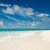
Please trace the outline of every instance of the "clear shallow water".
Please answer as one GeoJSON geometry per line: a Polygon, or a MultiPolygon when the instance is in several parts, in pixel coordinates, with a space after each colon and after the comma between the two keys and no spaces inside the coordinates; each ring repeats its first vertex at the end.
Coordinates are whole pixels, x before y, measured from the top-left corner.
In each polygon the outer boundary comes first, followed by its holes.
{"type": "MultiPolygon", "coordinates": [[[[28,33],[28,34],[32,31],[0,31],[0,38],[2,36],[13,35],[23,34],[28,33]]],[[[34,30],[34,32],[35,32],[35,31],[34,30]]]]}
{"type": "Polygon", "coordinates": [[[38,30],[34,31],[0,31],[0,41],[7,40],[5,39],[12,38],[12,37],[19,38],[24,37],[32,35],[35,37],[45,40],[50,42],[50,30],[45,31],[47,30],[43,31],[45,30],[36,31],[38,30]]]}
{"type": "Polygon", "coordinates": [[[15,38],[22,37],[29,36],[35,34],[35,32],[40,32],[38,31],[0,31],[0,40],[6,39],[10,37],[12,38],[13,37],[17,37],[15,38]]]}
{"type": "Polygon", "coordinates": [[[25,30],[21,31],[18,31],[20,30],[16,31],[0,31],[0,37],[9,36],[17,36],[23,34],[29,34],[27,35],[31,34],[35,34],[36,35],[41,33],[42,32],[47,30],[32,30],[28,31],[30,30],[26,31],[25,30]]]}

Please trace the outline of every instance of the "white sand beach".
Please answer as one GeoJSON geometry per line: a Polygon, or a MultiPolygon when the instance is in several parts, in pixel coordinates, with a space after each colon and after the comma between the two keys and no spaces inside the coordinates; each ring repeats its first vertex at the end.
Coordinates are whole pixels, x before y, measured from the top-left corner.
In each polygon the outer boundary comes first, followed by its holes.
{"type": "Polygon", "coordinates": [[[8,36],[5,40],[4,37],[1,41],[0,39],[0,50],[50,50],[50,31],[38,31],[40,32],[34,31],[36,32],[32,31],[27,31],[29,32],[25,31],[27,32],[19,32],[24,34],[22,34],[17,36],[8,36]]]}

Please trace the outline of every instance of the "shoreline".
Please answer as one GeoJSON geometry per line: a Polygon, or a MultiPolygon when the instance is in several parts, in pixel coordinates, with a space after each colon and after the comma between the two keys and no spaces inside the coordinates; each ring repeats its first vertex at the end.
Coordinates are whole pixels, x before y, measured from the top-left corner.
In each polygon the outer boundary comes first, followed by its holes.
{"type": "Polygon", "coordinates": [[[13,37],[17,38],[21,38],[31,36],[31,35],[36,36],[40,36],[38,37],[42,36],[44,40],[46,39],[49,41],[50,41],[50,40],[48,40],[47,38],[50,38],[50,33],[49,29],[48,31],[18,31],[18,32],[16,31],[12,31],[8,32],[10,31],[6,32],[8,31],[4,32],[4,35],[3,32],[0,32],[0,41],[3,41],[9,38],[13,38],[13,37]],[[45,38],[44,39],[44,37],[45,37],[45,38]],[[49,37],[48,37],[48,36],[49,36],[49,37]]]}
{"type": "MultiPolygon", "coordinates": [[[[14,34],[13,35],[12,34],[8,36],[5,37],[5,40],[3,36],[3,40],[0,40],[0,50],[14,50],[15,49],[15,50],[50,50],[50,31],[36,31],[34,32],[34,31],[29,31],[29,32],[26,31],[26,32],[15,32],[15,33],[18,33],[18,35],[17,34],[14,35],[14,34]],[[11,36],[12,35],[12,36],[11,36]]],[[[11,33],[11,32],[8,32],[11,33]]],[[[14,33],[14,32],[13,32],[14,33]]]]}
{"type": "Polygon", "coordinates": [[[33,31],[33,32],[32,31],[27,32],[26,30],[25,32],[22,31],[22,32],[17,32],[17,31],[14,32],[14,31],[11,31],[11,32],[4,32],[5,33],[5,35],[3,35],[3,32],[0,32],[2,34],[2,36],[0,37],[0,41],[3,41],[4,39],[6,40],[6,39],[15,37],[15,38],[22,38],[22,37],[27,37],[27,36],[30,36],[37,32],[36,31],[33,31]],[[33,33],[33,32],[35,32],[33,33]],[[31,32],[32,32],[32,33],[31,32]],[[6,34],[7,33],[7,34],[6,34]]]}

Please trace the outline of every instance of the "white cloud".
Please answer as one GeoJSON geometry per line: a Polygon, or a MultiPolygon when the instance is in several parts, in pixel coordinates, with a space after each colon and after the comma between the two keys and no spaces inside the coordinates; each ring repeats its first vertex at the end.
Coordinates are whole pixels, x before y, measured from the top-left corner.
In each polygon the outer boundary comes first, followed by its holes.
{"type": "Polygon", "coordinates": [[[5,4],[1,3],[0,6],[3,6],[8,7],[12,5],[8,4],[5,4]]]}
{"type": "Polygon", "coordinates": [[[8,7],[7,8],[2,10],[2,12],[6,13],[7,14],[16,14],[24,16],[30,16],[34,15],[33,11],[35,11],[31,8],[28,8],[20,7],[17,5],[13,5],[13,7],[12,8],[8,7]]]}
{"type": "Polygon", "coordinates": [[[0,21],[0,26],[3,26],[3,21],[0,21]]]}
{"type": "Polygon", "coordinates": [[[34,14],[33,11],[33,9],[31,8],[27,8],[21,7],[17,5],[14,5],[13,8],[15,12],[15,13],[25,16],[30,16],[34,14]]]}
{"type": "MultiPolygon", "coordinates": [[[[30,16],[34,15],[33,10],[32,8],[25,8],[27,9],[23,9],[25,10],[25,14],[26,16],[30,16]]],[[[24,12],[24,11],[23,10],[23,12],[24,12]]]]}
{"type": "Polygon", "coordinates": [[[7,9],[4,9],[1,11],[7,14],[14,14],[14,12],[12,8],[7,7],[7,9]]]}
{"type": "MultiPolygon", "coordinates": [[[[45,13],[41,13],[37,12],[37,14],[35,10],[31,8],[27,8],[16,5],[11,6],[13,7],[9,7],[9,6],[5,9],[2,10],[3,13],[10,14],[17,14],[23,16],[31,17],[35,16],[42,17],[48,17],[50,15],[45,13]]],[[[4,5],[4,4],[3,3],[3,5],[4,5]]]]}
{"type": "Polygon", "coordinates": [[[33,16],[35,16],[33,15],[43,17],[47,16],[48,18],[49,14],[45,13],[36,12],[33,8],[27,8],[16,5],[13,5],[13,6],[9,4],[5,4],[1,3],[0,6],[7,6],[7,8],[5,9],[0,10],[4,13],[9,14],[16,14],[24,16],[30,16],[28,17],[33,16]],[[10,6],[11,6],[11,7],[10,8],[10,6]]]}
{"type": "Polygon", "coordinates": [[[37,16],[44,17],[50,16],[48,15],[50,14],[42,13],[41,14],[37,14],[37,16]]]}
{"type": "Polygon", "coordinates": [[[32,22],[32,26],[36,26],[36,23],[34,22],[32,22]]]}
{"type": "MultiPolygon", "coordinates": [[[[34,27],[38,26],[36,27],[41,27],[45,21],[45,24],[47,20],[47,22],[50,21],[50,20],[49,16],[48,18],[49,14],[45,13],[36,12],[35,10],[31,8],[27,8],[16,5],[13,5],[12,7],[12,4],[10,8],[8,5],[6,9],[2,9],[1,11],[6,14],[9,14],[16,15],[14,14],[19,15],[25,17],[29,17],[33,18],[33,22],[30,24],[29,25],[30,22],[28,24],[28,26],[26,21],[22,22],[23,23],[19,22],[19,25],[22,25],[22,27],[25,26],[27,26],[28,27],[29,26],[30,27],[34,28],[34,27]],[[43,21],[43,22],[42,23],[42,21],[43,21]]],[[[15,21],[18,21],[16,19],[11,16],[6,15],[6,17],[15,21]]]]}

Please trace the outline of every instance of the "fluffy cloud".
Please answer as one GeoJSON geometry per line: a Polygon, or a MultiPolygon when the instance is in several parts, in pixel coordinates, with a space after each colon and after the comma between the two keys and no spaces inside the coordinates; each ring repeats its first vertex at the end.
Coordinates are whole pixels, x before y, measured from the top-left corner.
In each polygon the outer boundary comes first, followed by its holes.
{"type": "MultiPolygon", "coordinates": [[[[50,20],[49,15],[50,14],[45,13],[37,12],[33,9],[31,8],[27,8],[16,5],[11,6],[13,5],[9,6],[5,7],[7,8],[1,10],[2,12],[3,14],[4,12],[5,17],[7,17],[8,18],[17,22],[16,24],[17,25],[20,27],[24,27],[22,28],[28,27],[29,28],[40,27],[40,28],[47,24],[50,20]],[[20,21],[18,20],[17,19],[12,17],[13,16],[8,16],[7,14],[15,15],[19,15],[25,17],[32,18],[33,20],[31,23],[30,21],[28,22],[23,20],[19,22],[16,21],[20,21]]],[[[18,26],[14,26],[12,27],[16,27],[18,26]]],[[[5,5],[4,3],[2,6],[5,5]]],[[[15,25],[15,24],[14,23],[14,25],[15,25]]]]}
{"type": "Polygon", "coordinates": [[[3,10],[1,11],[7,14],[14,14],[14,12],[12,8],[7,7],[7,9],[5,10],[3,10]]]}
{"type": "Polygon", "coordinates": [[[13,7],[12,8],[8,7],[7,8],[2,10],[2,12],[3,12],[7,14],[16,14],[24,16],[30,16],[34,15],[33,11],[35,11],[31,8],[24,8],[17,5],[13,5],[13,7]]]}
{"type": "Polygon", "coordinates": [[[8,4],[5,4],[1,3],[0,6],[3,6],[8,7],[12,5],[8,4]]]}
{"type": "Polygon", "coordinates": [[[3,26],[3,21],[0,21],[0,26],[3,26]]]}
{"type": "Polygon", "coordinates": [[[39,14],[37,14],[37,16],[44,17],[49,16],[49,14],[43,13],[39,14]]]}
{"type": "MultiPolygon", "coordinates": [[[[50,15],[46,13],[44,13],[36,12],[35,10],[31,8],[27,8],[16,5],[11,6],[13,7],[8,6],[7,8],[2,10],[3,13],[15,15],[15,14],[27,17],[32,17],[36,16],[39,17],[48,17],[50,15]]],[[[4,5],[4,4],[3,3],[3,5],[4,5]]]]}

